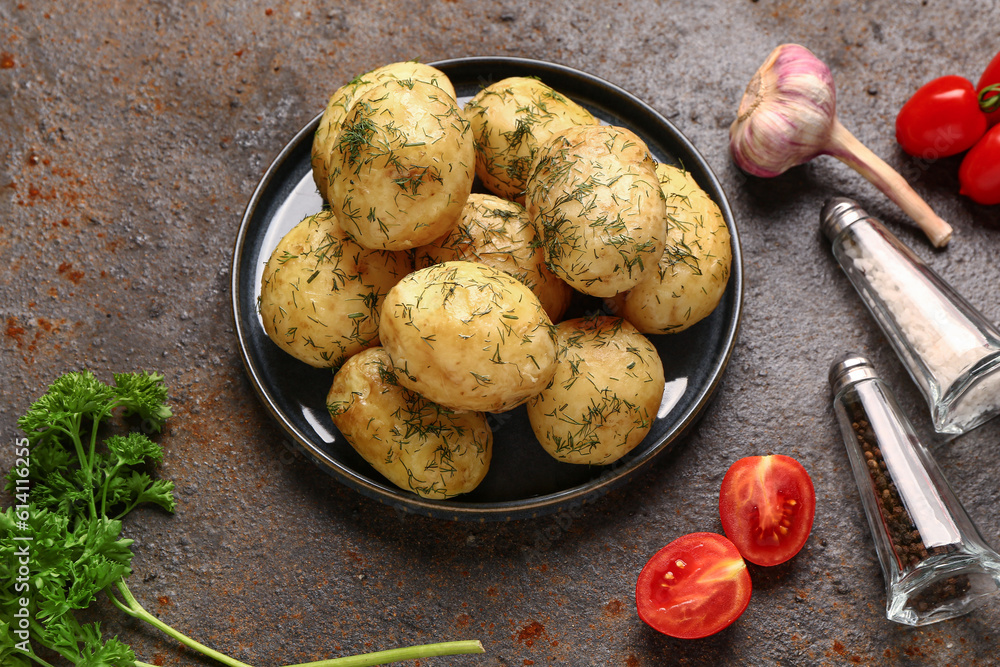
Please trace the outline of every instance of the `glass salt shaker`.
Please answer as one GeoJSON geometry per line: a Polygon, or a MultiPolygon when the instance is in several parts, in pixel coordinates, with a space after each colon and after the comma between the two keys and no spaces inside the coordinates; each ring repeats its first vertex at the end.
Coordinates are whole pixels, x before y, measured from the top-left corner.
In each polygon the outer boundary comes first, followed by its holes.
{"type": "Polygon", "coordinates": [[[887,592],[886,615],[890,620],[909,625],[924,625],[960,616],[983,604],[1000,586],[1000,556],[986,543],[950,487],[927,448],[917,438],[911,423],[904,417],[889,387],[879,378],[869,360],[861,355],[847,355],[830,366],[830,377],[836,413],[884,575],[887,592]]]}
{"type": "Polygon", "coordinates": [[[870,216],[855,202],[846,198],[833,198],[823,207],[820,227],[831,242],[834,255],[887,337],[927,401],[935,430],[942,434],[961,435],[1000,413],[1000,332],[981,314],[878,221],[870,216]]]}

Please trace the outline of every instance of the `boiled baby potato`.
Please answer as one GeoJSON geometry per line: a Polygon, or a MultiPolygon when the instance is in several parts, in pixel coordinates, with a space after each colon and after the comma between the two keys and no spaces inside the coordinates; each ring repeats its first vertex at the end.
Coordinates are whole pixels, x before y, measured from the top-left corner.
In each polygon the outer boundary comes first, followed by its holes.
{"type": "Polygon", "coordinates": [[[578,291],[597,297],[611,297],[632,287],[654,270],[663,250],[666,237],[665,201],[655,172],[655,163],[643,141],[628,129],[602,125],[573,127],[552,138],[539,149],[527,185],[525,202],[527,211],[541,238],[547,263],[552,272],[578,291]]]}
{"type": "Polygon", "coordinates": [[[357,97],[351,111],[343,122],[337,143],[331,155],[328,200],[343,228],[357,243],[369,248],[404,250],[428,243],[453,227],[470,193],[474,176],[474,156],[471,130],[454,98],[437,86],[419,81],[388,80],[368,89],[357,97]]]}
{"type": "Polygon", "coordinates": [[[490,194],[474,193],[469,197],[456,225],[452,231],[427,245],[415,250],[415,265],[418,269],[442,262],[456,260],[476,261],[504,271],[528,286],[538,297],[553,323],[559,320],[567,309],[572,296],[572,290],[565,282],[553,275],[545,264],[543,251],[536,241],[536,234],[523,207],[519,204],[490,194]]]}
{"type": "Polygon", "coordinates": [[[596,125],[599,121],[590,112],[535,78],[525,77],[510,77],[492,84],[483,89],[465,105],[465,112],[473,127],[476,151],[476,172],[485,187],[493,193],[505,198],[522,202],[528,173],[538,147],[555,134],[575,125],[596,125]]]}
{"type": "Polygon", "coordinates": [[[390,63],[355,78],[335,91],[331,96],[320,118],[313,140],[311,158],[313,177],[320,195],[326,200],[329,186],[329,164],[330,156],[338,140],[341,125],[359,95],[380,83],[388,80],[419,81],[435,85],[455,98],[455,91],[453,85],[444,73],[434,67],[413,61],[390,63]]]}
{"type": "Polygon", "coordinates": [[[491,460],[493,435],[484,413],[451,411],[399,385],[387,351],[380,347],[374,347],[352,356],[336,374],[327,397],[327,406],[334,424],[355,450],[380,473],[397,486],[426,498],[444,499],[472,491],[487,474],[491,460]]]}
{"type": "Polygon", "coordinates": [[[380,308],[384,297],[391,287],[412,270],[412,258],[406,253],[365,249],[355,243],[343,231],[331,211],[326,210],[305,218],[282,237],[263,269],[258,307],[265,331],[278,346],[296,358],[312,366],[321,368],[338,366],[348,357],[378,342],[380,308]]]}
{"type": "Polygon", "coordinates": [[[632,289],[607,301],[611,311],[632,323],[640,332],[653,334],[679,332],[702,320],[713,312],[721,300],[729,279],[732,259],[731,235],[719,207],[685,170],[659,163],[657,173],[667,202],[667,244],[656,270],[632,289]]]}
{"type": "Polygon", "coordinates": [[[415,271],[390,290],[383,305],[380,332],[382,344],[391,356],[400,384],[450,409],[500,412],[521,404],[544,387],[555,370],[555,342],[552,323],[538,299],[529,288],[505,272],[480,263],[464,261],[449,261],[415,271]]]}
{"type": "Polygon", "coordinates": [[[664,392],[664,371],[656,348],[627,321],[617,317],[600,316],[567,320],[557,325],[558,364],[553,378],[544,390],[527,402],[527,413],[534,433],[546,451],[555,458],[566,463],[601,465],[612,463],[634,449],[651,429],[664,392]]]}

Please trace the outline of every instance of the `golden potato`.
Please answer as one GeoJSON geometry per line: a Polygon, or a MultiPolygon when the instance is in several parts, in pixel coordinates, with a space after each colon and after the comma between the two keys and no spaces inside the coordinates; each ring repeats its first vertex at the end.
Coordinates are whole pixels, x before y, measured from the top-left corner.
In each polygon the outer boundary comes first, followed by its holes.
{"type": "Polygon", "coordinates": [[[400,384],[446,407],[459,410],[503,411],[522,403],[546,385],[555,369],[555,342],[552,323],[537,298],[528,287],[503,271],[476,262],[450,261],[418,270],[402,279],[388,294],[383,305],[380,333],[382,344],[391,356],[400,384]]]}
{"type": "Polygon", "coordinates": [[[539,146],[555,134],[575,125],[596,125],[599,121],[590,112],[537,79],[526,77],[510,77],[492,84],[483,89],[465,105],[465,112],[472,125],[475,138],[476,156],[476,173],[486,188],[495,194],[505,198],[522,202],[529,170],[539,146]]]}
{"type": "Polygon", "coordinates": [[[336,374],[327,397],[327,406],[334,424],[356,451],[380,473],[397,486],[427,498],[444,499],[472,491],[487,474],[491,460],[493,435],[483,412],[453,412],[399,385],[388,354],[382,347],[373,347],[353,356],[336,374]]]}
{"type": "Polygon", "coordinates": [[[357,97],[351,111],[343,122],[337,143],[331,155],[328,200],[343,228],[354,240],[365,247],[392,250],[403,250],[425,244],[447,232],[453,227],[470,193],[474,176],[474,153],[470,128],[454,98],[436,86],[418,81],[388,80],[369,89],[357,97]]]}
{"type": "Polygon", "coordinates": [[[602,465],[614,462],[635,448],[651,429],[664,392],[664,371],[656,348],[628,322],[620,318],[601,316],[563,321],[557,327],[558,362],[555,375],[544,390],[527,402],[527,413],[534,433],[547,452],[555,458],[568,463],[602,465]]]}
{"type": "Polygon", "coordinates": [[[354,79],[336,90],[330,97],[318,124],[312,143],[311,158],[313,177],[320,195],[326,200],[329,186],[329,164],[330,156],[338,140],[341,125],[359,95],[378,84],[388,80],[420,81],[435,85],[445,91],[452,97],[456,95],[453,85],[444,73],[433,67],[413,61],[408,61],[389,64],[375,69],[354,79]]]}
{"type": "Polygon", "coordinates": [[[263,272],[258,307],[264,327],[271,340],[288,353],[307,364],[321,368],[339,366],[347,357],[378,342],[378,327],[382,300],[391,287],[412,270],[412,258],[406,253],[365,249],[354,242],[343,232],[333,214],[326,210],[307,217],[286,233],[272,253],[263,272]]]}
{"type": "Polygon", "coordinates": [[[666,233],[665,202],[655,171],[655,164],[644,142],[630,130],[609,126],[577,126],[569,129],[551,139],[539,149],[527,185],[525,202],[528,213],[542,240],[547,264],[552,271],[578,291],[597,297],[611,297],[634,286],[656,267],[664,248],[666,233]]]}
{"type": "Polygon", "coordinates": [[[667,202],[667,244],[656,271],[627,292],[608,300],[610,310],[632,323],[640,332],[653,334],[679,332],[702,320],[714,311],[721,299],[728,283],[732,259],[731,235],[719,207],[685,170],[661,163],[656,170],[667,202]]]}
{"type": "Polygon", "coordinates": [[[415,267],[418,269],[447,261],[459,260],[476,261],[504,271],[528,286],[538,297],[553,323],[562,317],[571,300],[572,290],[565,282],[553,275],[545,264],[543,251],[537,242],[535,230],[528,219],[526,211],[520,204],[490,194],[472,193],[469,198],[453,231],[415,250],[415,267]]]}

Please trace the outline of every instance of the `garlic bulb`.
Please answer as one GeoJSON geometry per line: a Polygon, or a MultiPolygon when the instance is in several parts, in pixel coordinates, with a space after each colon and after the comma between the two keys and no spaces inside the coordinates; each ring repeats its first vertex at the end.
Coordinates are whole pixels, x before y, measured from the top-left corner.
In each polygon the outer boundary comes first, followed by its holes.
{"type": "Polygon", "coordinates": [[[730,127],[731,151],[737,164],[748,173],[763,177],[777,176],[792,167],[806,162],[823,153],[828,143],[835,116],[835,89],[832,75],[828,67],[807,49],[795,44],[787,44],[774,49],[749,83],[738,110],[738,117],[730,127]]]}
{"type": "Polygon", "coordinates": [[[750,175],[772,177],[823,154],[835,157],[856,170],[891,199],[919,225],[936,247],[945,246],[951,238],[952,227],[935,214],[899,174],[857,140],[837,119],[835,87],[832,74],[826,64],[804,47],[796,44],[783,44],[774,49],[752,78],[740,103],[737,119],[730,126],[730,150],[736,164],[750,175]]]}

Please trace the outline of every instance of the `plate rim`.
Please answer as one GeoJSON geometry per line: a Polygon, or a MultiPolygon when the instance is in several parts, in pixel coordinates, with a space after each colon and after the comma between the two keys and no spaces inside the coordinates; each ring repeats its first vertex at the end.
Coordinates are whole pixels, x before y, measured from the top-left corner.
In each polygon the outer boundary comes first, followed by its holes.
{"type": "MultiPolygon", "coordinates": [[[[685,436],[704,413],[718,389],[734,350],[742,318],[744,293],[742,247],[732,210],[720,182],[704,157],[687,137],[664,116],[630,92],[600,77],[559,63],[519,57],[493,56],[472,56],[434,61],[427,64],[443,70],[482,66],[544,71],[583,80],[586,84],[623,98],[659,123],[658,132],[665,127],[670,140],[678,143],[697,166],[700,184],[713,192],[731,236],[732,258],[728,288],[734,290],[733,311],[721,342],[725,350],[712,365],[711,381],[706,384],[683,416],[661,441],[620,465],[610,464],[606,471],[582,484],[556,492],[514,500],[490,502],[463,502],[429,499],[378,485],[325,453],[280,410],[272,394],[264,385],[259,368],[248,346],[243,320],[248,308],[255,313],[255,304],[242,304],[240,287],[245,277],[241,268],[249,228],[262,197],[290,155],[314,134],[323,112],[317,114],[288,140],[271,161],[255,187],[242,214],[232,253],[230,288],[231,304],[230,311],[244,369],[259,399],[271,416],[291,437],[296,449],[338,481],[368,497],[404,511],[442,519],[488,521],[533,518],[584,506],[634,478],[685,436]]],[[[689,171],[693,165],[685,163],[689,171]]]]}

